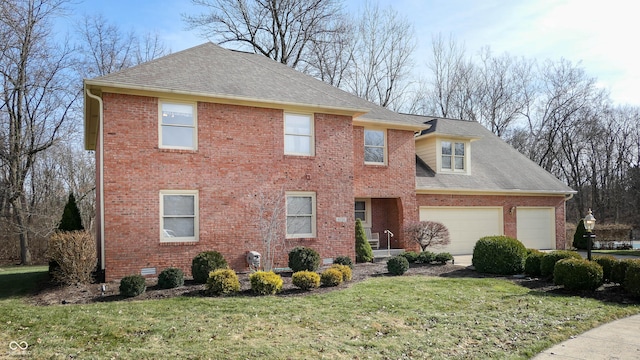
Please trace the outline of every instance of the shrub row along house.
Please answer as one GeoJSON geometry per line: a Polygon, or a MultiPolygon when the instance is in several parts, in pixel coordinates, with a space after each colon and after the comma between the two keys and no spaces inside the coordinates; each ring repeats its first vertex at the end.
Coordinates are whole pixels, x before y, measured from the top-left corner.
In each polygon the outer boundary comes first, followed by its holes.
{"type": "Polygon", "coordinates": [[[480,236],[502,234],[519,238],[530,248],[564,248],[565,201],[573,191],[475,122],[399,114],[359,98],[260,55],[227,50],[210,42],[115,73],[85,81],[85,148],[95,150],[97,170],[97,239],[100,265],[109,281],[134,273],[152,275],[172,265],[189,273],[191,259],[201,251],[214,250],[222,253],[234,270],[247,270],[246,255],[248,251],[266,252],[265,241],[275,241],[275,266],[286,266],[286,252],[298,244],[318,250],[326,264],[339,255],[354,257],[354,222],[359,217],[370,233],[380,235],[379,247],[387,248],[385,229],[393,232],[389,247],[416,249],[416,244],[405,242],[402,227],[417,220],[437,220],[448,226],[452,241],[443,251],[469,254],[480,236]]]}

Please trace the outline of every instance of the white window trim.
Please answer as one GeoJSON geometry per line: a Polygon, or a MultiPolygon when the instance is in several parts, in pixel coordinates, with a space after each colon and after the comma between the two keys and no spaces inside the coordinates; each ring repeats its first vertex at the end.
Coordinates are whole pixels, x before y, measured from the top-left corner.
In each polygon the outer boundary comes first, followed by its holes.
{"type": "Polygon", "coordinates": [[[288,112],[284,112],[283,117],[283,130],[284,138],[283,149],[285,155],[302,156],[315,156],[315,117],[313,113],[288,112]],[[292,134],[288,134],[286,131],[286,127],[287,115],[291,115],[302,116],[308,117],[310,121],[310,135],[292,134]],[[309,153],[305,153],[287,152],[286,147],[286,137],[288,136],[310,137],[310,144],[309,153]]]}
{"type": "MultiPolygon", "coordinates": [[[[166,99],[159,99],[158,104],[158,144],[159,148],[164,149],[192,150],[198,150],[198,121],[197,106],[197,102],[193,102],[177,101],[166,99]],[[164,104],[191,105],[193,110],[193,118],[194,122],[193,127],[193,147],[173,146],[169,146],[163,145],[162,140],[162,105],[164,104]]],[[[176,125],[166,125],[165,126],[186,127],[190,127],[192,126],[176,125]]]]}
{"type": "Polygon", "coordinates": [[[316,193],[314,192],[290,191],[292,192],[285,192],[285,232],[287,232],[286,228],[287,226],[286,221],[288,220],[287,205],[287,201],[288,197],[311,197],[312,203],[311,226],[311,233],[300,233],[292,234],[286,233],[286,239],[303,238],[316,238],[317,234],[316,226],[317,222],[316,197],[316,193]]]}
{"type": "Polygon", "coordinates": [[[437,153],[436,157],[437,163],[437,168],[439,173],[447,173],[466,174],[466,175],[470,174],[470,141],[466,140],[458,139],[445,138],[439,139],[436,143],[437,149],[437,153]],[[442,142],[450,142],[452,145],[452,152],[455,151],[455,143],[464,143],[464,150],[465,154],[463,163],[464,169],[455,169],[455,155],[453,154],[451,155],[452,161],[452,168],[450,169],[442,167],[442,142]]]}
{"type": "MultiPolygon", "coordinates": [[[[371,227],[372,221],[371,222],[372,217],[371,210],[371,199],[369,198],[356,198],[353,203],[360,201],[365,203],[365,219],[362,223],[363,227],[371,227]]],[[[354,207],[354,220],[355,218],[355,205],[354,207]]]]}
{"type": "Polygon", "coordinates": [[[388,161],[388,146],[387,142],[388,136],[387,130],[382,128],[370,128],[366,127],[368,128],[364,128],[363,134],[363,157],[365,157],[366,153],[364,150],[367,147],[365,137],[365,131],[378,131],[383,133],[384,140],[383,151],[383,162],[376,162],[364,161],[365,165],[387,165],[388,161]]]}
{"type": "Polygon", "coordinates": [[[160,193],[159,207],[160,231],[160,242],[195,242],[199,241],[199,190],[161,190],[160,193]],[[166,237],[164,231],[164,195],[194,195],[194,237],[166,237]]]}

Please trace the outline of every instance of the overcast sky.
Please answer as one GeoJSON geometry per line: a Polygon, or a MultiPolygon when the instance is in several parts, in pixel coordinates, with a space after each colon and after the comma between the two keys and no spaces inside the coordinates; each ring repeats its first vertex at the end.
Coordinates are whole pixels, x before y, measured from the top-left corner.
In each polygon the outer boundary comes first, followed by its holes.
{"type": "MultiPolygon", "coordinates": [[[[618,104],[640,105],[640,68],[638,56],[640,47],[636,38],[640,33],[640,21],[635,1],[625,0],[595,1],[591,0],[379,0],[382,7],[391,6],[413,23],[418,43],[414,56],[415,65],[422,68],[430,55],[431,37],[435,34],[451,35],[460,44],[464,44],[469,55],[474,54],[483,46],[489,46],[496,55],[506,52],[514,56],[529,58],[558,60],[562,57],[575,63],[579,62],[589,75],[598,79],[600,86],[609,90],[613,101],[618,104]]],[[[199,38],[195,32],[186,31],[180,14],[195,14],[201,12],[203,8],[193,6],[189,0],[114,0],[104,1],[87,0],[73,6],[73,14],[62,26],[70,26],[73,18],[85,14],[100,13],[126,30],[132,29],[139,33],[157,32],[165,43],[175,52],[203,43],[206,39],[199,38]]],[[[364,1],[346,0],[347,10],[356,11],[364,1]]]]}

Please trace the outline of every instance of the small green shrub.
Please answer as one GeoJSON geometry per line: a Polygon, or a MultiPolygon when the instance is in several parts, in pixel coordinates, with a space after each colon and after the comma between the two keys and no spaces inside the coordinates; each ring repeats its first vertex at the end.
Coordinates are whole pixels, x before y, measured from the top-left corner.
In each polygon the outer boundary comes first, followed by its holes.
{"type": "Polygon", "coordinates": [[[351,258],[347,256],[339,256],[334,259],[334,264],[348,265],[352,270],[353,268],[353,262],[351,258]]]}
{"type": "Polygon", "coordinates": [[[476,270],[480,272],[504,275],[520,274],[523,270],[523,266],[527,251],[524,245],[516,239],[505,236],[488,236],[480,239],[476,242],[473,252],[472,263],[476,270]]]}
{"type": "Polygon", "coordinates": [[[292,281],[293,285],[303,290],[309,290],[320,287],[320,276],[318,273],[304,270],[304,271],[295,272],[292,276],[292,281]]]}
{"type": "Polygon", "coordinates": [[[321,285],[328,287],[332,287],[337,286],[341,284],[343,280],[343,273],[339,270],[335,268],[330,268],[326,270],[321,274],[321,285]]]}
{"type": "Polygon", "coordinates": [[[342,273],[343,277],[343,282],[351,281],[352,279],[352,269],[345,265],[335,264],[334,264],[330,267],[338,270],[342,273]]]}
{"type": "Polygon", "coordinates": [[[416,263],[419,255],[420,254],[414,251],[406,251],[398,255],[405,257],[404,258],[411,264],[412,263],[416,263]]]}
{"type": "Polygon", "coordinates": [[[626,273],[623,288],[629,293],[635,296],[640,297],[640,260],[634,259],[629,262],[626,273]]]}
{"type": "Polygon", "coordinates": [[[614,264],[612,268],[611,278],[611,282],[623,285],[625,280],[626,272],[630,264],[634,262],[637,259],[621,259],[614,264]]]}
{"type": "Polygon", "coordinates": [[[210,272],[219,269],[223,269],[228,268],[228,264],[224,258],[219,252],[215,251],[205,251],[207,252],[202,252],[195,256],[192,261],[192,265],[191,269],[193,278],[195,282],[203,284],[206,283],[210,272]]]}
{"type": "Polygon", "coordinates": [[[594,261],[603,267],[603,279],[608,282],[611,281],[611,276],[613,267],[618,261],[614,256],[608,255],[600,255],[592,257],[594,261]]]}
{"type": "Polygon", "coordinates": [[[121,279],[119,287],[120,294],[127,297],[134,297],[139,295],[145,292],[146,288],[145,278],[141,275],[129,275],[131,276],[126,276],[121,279]]]}
{"type": "Polygon", "coordinates": [[[562,250],[557,250],[544,254],[541,260],[540,266],[541,276],[548,277],[552,276],[554,273],[554,267],[557,261],[564,259],[571,258],[582,259],[579,253],[574,251],[562,250]]]}
{"type": "Polygon", "coordinates": [[[587,248],[587,238],[584,237],[585,234],[587,234],[586,230],[584,226],[584,221],[581,219],[578,224],[575,231],[573,239],[573,247],[580,250],[586,250],[587,248]]]}
{"type": "Polygon", "coordinates": [[[419,254],[417,260],[418,263],[426,264],[430,264],[434,261],[435,261],[436,254],[432,252],[428,251],[424,251],[420,253],[419,254]]]}
{"type": "Polygon", "coordinates": [[[240,283],[237,275],[235,271],[231,269],[218,269],[211,272],[210,273],[205,286],[205,293],[209,295],[227,295],[239,292],[240,290],[240,283]]]}
{"type": "Polygon", "coordinates": [[[449,261],[453,261],[453,257],[450,253],[446,252],[442,252],[435,255],[435,257],[434,261],[438,264],[444,265],[445,264],[449,261]]]}
{"type": "Polygon", "coordinates": [[[388,272],[394,275],[401,275],[407,272],[409,268],[409,263],[405,257],[399,256],[394,256],[387,261],[387,268],[388,272]]]}
{"type": "Polygon", "coordinates": [[[525,274],[532,276],[541,276],[541,261],[544,255],[544,253],[538,250],[532,249],[528,249],[528,255],[525,260],[524,269],[525,274]]]}
{"type": "Polygon", "coordinates": [[[249,280],[250,280],[251,288],[253,292],[259,295],[271,295],[275,294],[281,290],[283,285],[283,281],[281,277],[277,274],[271,271],[267,272],[263,271],[259,271],[250,275],[249,280]]]}
{"type": "Polygon", "coordinates": [[[182,270],[174,267],[169,268],[165,269],[159,274],[158,279],[158,287],[163,289],[167,289],[179,287],[184,285],[184,274],[182,270]]]}
{"type": "Polygon", "coordinates": [[[562,285],[569,290],[594,290],[603,284],[603,269],[598,263],[584,259],[572,258],[564,258],[555,263],[553,277],[555,285],[562,285]]]}
{"type": "Polygon", "coordinates": [[[297,246],[292,249],[289,253],[288,258],[288,265],[290,269],[294,272],[303,271],[315,271],[319,268],[320,262],[320,256],[317,251],[311,248],[301,246],[297,246]]]}
{"type": "Polygon", "coordinates": [[[368,241],[364,228],[360,219],[356,219],[355,230],[355,242],[356,262],[360,263],[367,262],[371,262],[373,259],[373,251],[369,242],[368,241]]]}

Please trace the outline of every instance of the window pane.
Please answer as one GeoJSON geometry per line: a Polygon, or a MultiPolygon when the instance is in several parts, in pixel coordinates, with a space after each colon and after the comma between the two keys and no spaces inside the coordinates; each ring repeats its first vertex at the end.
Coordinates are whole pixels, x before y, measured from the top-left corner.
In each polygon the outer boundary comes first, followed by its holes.
{"type": "Polygon", "coordinates": [[[367,221],[366,220],[365,212],[363,211],[356,211],[355,213],[355,217],[356,219],[360,219],[363,222],[367,221]]]}
{"type": "Polygon", "coordinates": [[[370,130],[365,130],[364,137],[365,142],[365,146],[377,146],[384,147],[384,132],[382,131],[370,130]]]}
{"type": "Polygon", "coordinates": [[[165,237],[191,237],[195,236],[194,227],[194,218],[177,218],[165,217],[163,223],[164,227],[163,232],[165,237]]]}
{"type": "Polygon", "coordinates": [[[180,104],[174,104],[162,103],[162,124],[190,125],[192,126],[194,125],[193,118],[193,109],[192,105],[180,104]]]}
{"type": "Polygon", "coordinates": [[[455,143],[455,155],[462,156],[464,156],[464,150],[465,148],[464,143],[455,143]]]}
{"type": "Polygon", "coordinates": [[[300,214],[308,215],[312,214],[312,197],[288,196],[287,199],[287,215],[302,215],[300,214]]]}
{"type": "Polygon", "coordinates": [[[365,147],[365,151],[364,156],[365,162],[369,162],[384,163],[384,148],[372,147],[365,147]]]}
{"type": "Polygon", "coordinates": [[[363,201],[356,201],[355,204],[355,209],[356,211],[361,210],[365,210],[365,202],[363,201]]]}
{"type": "Polygon", "coordinates": [[[304,115],[287,114],[285,120],[285,134],[292,134],[311,135],[311,120],[310,116],[304,115]]]}
{"type": "Polygon", "coordinates": [[[194,147],[193,134],[194,136],[194,128],[190,127],[184,127],[170,126],[162,125],[162,145],[166,146],[187,147],[191,148],[194,147]]]}
{"type": "Polygon", "coordinates": [[[442,156],[442,168],[445,169],[451,169],[451,156],[442,156]]]}
{"type": "Polygon", "coordinates": [[[310,216],[287,216],[287,234],[312,234],[312,222],[310,216]]]}
{"type": "Polygon", "coordinates": [[[458,170],[464,170],[464,157],[460,157],[456,156],[455,159],[455,169],[458,170]]]}
{"type": "Polygon", "coordinates": [[[193,195],[164,195],[163,202],[164,208],[163,210],[164,216],[177,215],[185,215],[187,216],[195,214],[195,210],[194,201],[195,199],[193,195]]]}
{"type": "Polygon", "coordinates": [[[451,144],[452,143],[443,141],[441,144],[442,146],[442,155],[451,155],[452,153],[452,149],[451,144]]]}
{"type": "Polygon", "coordinates": [[[311,155],[311,137],[307,136],[285,135],[285,152],[288,153],[302,154],[306,154],[311,155]]]}

